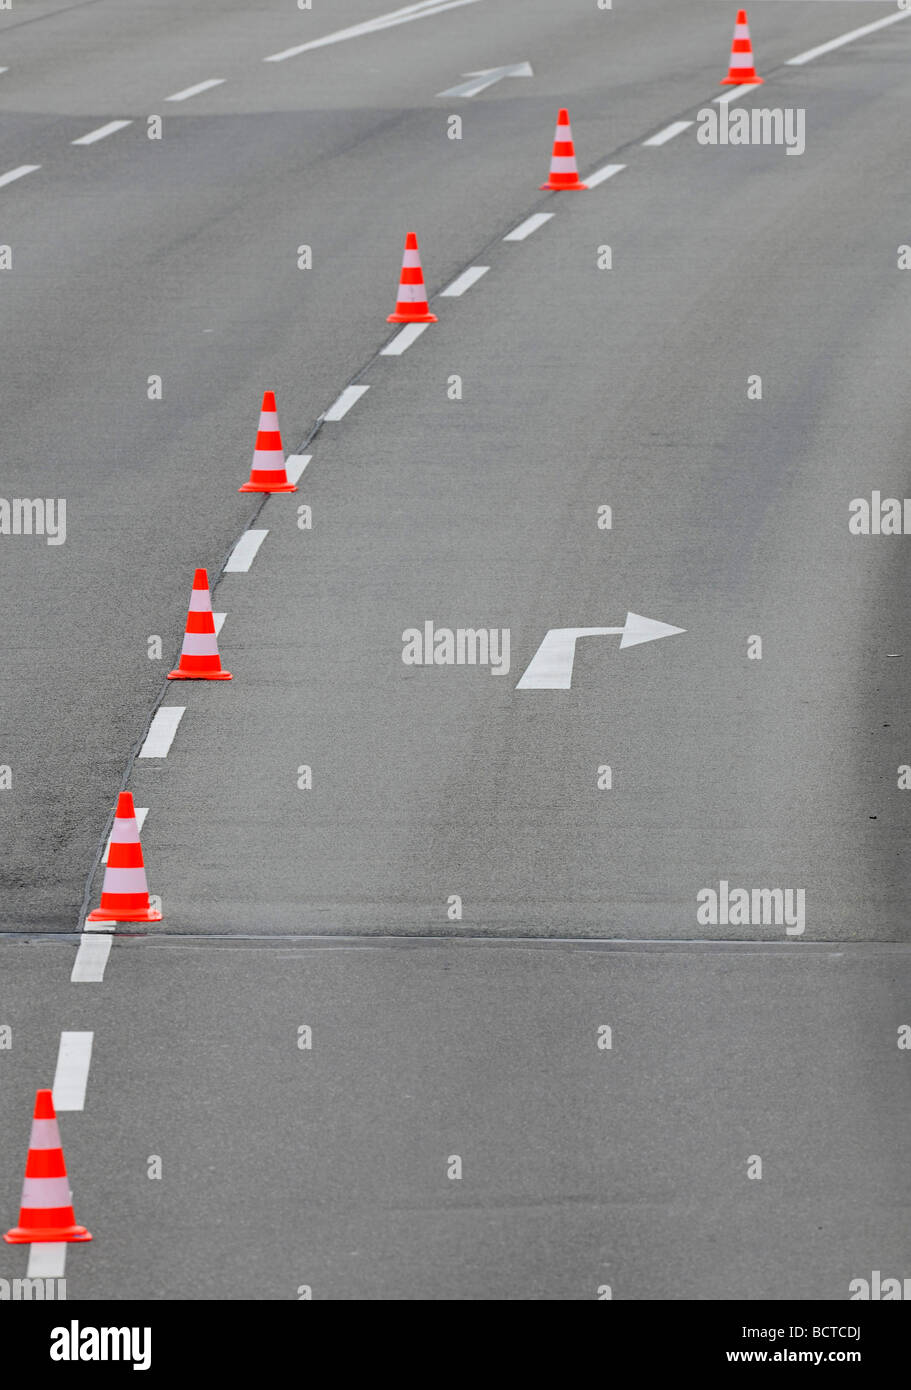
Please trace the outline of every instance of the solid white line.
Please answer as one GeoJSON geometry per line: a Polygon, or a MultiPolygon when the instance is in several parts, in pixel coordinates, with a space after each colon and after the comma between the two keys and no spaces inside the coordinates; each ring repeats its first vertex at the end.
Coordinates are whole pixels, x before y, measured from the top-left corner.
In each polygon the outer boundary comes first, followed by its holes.
{"type": "Polygon", "coordinates": [[[0,74],[1,74],[8,71],[10,69],[7,67],[0,67],[0,74]]]}
{"type": "Polygon", "coordinates": [[[336,421],[341,420],[354,404],[370,389],[368,385],[352,385],[345,388],[339,397],[322,418],[326,421],[336,421]]]}
{"type": "Polygon", "coordinates": [[[430,325],[426,323],[406,324],[399,333],[385,346],[381,350],[380,355],[401,355],[430,325]]]}
{"type": "Polygon", "coordinates": [[[296,484],[311,460],[312,455],[306,454],[301,455],[289,455],[286,459],[285,464],[287,477],[290,482],[296,484]]]}
{"type": "Polygon", "coordinates": [[[209,79],[190,87],[182,90],[165,98],[164,100],[173,102],[185,100],[205,91],[224,83],[226,79],[209,79]]]}
{"type": "Polygon", "coordinates": [[[856,39],[907,18],[911,15],[911,11],[903,10],[844,34],[835,39],[787,60],[788,65],[802,65],[824,54],[840,47],[856,39]]]}
{"type": "Polygon", "coordinates": [[[554,213],[536,213],[527,218],[502,239],[506,241],[522,241],[528,236],[553,217],[554,213]]]}
{"type": "Polygon", "coordinates": [[[460,297],[488,271],[490,267],[477,265],[469,268],[460,275],[447,287],[440,292],[443,297],[460,297]]]}
{"type": "Polygon", "coordinates": [[[112,121],[71,142],[72,145],[83,146],[88,146],[105,137],[127,127],[133,122],[130,118],[112,121]]]}
{"type": "Polygon", "coordinates": [[[220,633],[226,617],[226,613],[220,612],[213,612],[213,619],[215,630],[215,634],[217,637],[220,633]]]}
{"type": "Polygon", "coordinates": [[[10,183],[29,173],[37,170],[42,166],[32,165],[24,165],[16,168],[0,176],[0,186],[10,183]]]}
{"type": "Polygon", "coordinates": [[[268,533],[267,529],[252,529],[245,532],[240,538],[234,548],[225,566],[225,572],[238,573],[248,572],[260,546],[268,533]]]}
{"type": "Polygon", "coordinates": [[[265,57],[263,61],[278,62],[304,52],[399,25],[451,9],[478,2],[478,0],[420,0],[420,3],[409,5],[400,9],[308,42],[265,57]]]}
{"type": "Polygon", "coordinates": [[[64,1278],[67,1242],[40,1242],[31,1244],[26,1277],[31,1279],[44,1278],[64,1278]]]}
{"type": "Polygon", "coordinates": [[[139,758],[162,758],[167,756],[186,707],[160,707],[156,712],[151,723],[146,739],[139,753],[139,758]]]}
{"type": "Polygon", "coordinates": [[[759,90],[759,84],[750,83],[734,87],[729,88],[720,95],[712,99],[714,104],[726,104],[746,94],[759,90]]]}
{"type": "Polygon", "coordinates": [[[627,167],[622,164],[610,164],[588,176],[583,179],[589,189],[593,188],[622,171],[627,167]]]}
{"type": "Polygon", "coordinates": [[[694,124],[693,120],[679,120],[672,123],[664,129],[642,142],[643,146],[656,147],[663,145],[694,124]]]}
{"type": "Polygon", "coordinates": [[[113,937],[109,932],[95,932],[87,929],[82,936],[70,978],[71,982],[87,982],[98,983],[103,981],[105,969],[111,949],[113,937]]]}
{"type": "Polygon", "coordinates": [[[64,1032],[60,1036],[57,1065],[53,1088],[53,1103],[56,1111],[83,1111],[92,1052],[93,1032],[64,1032]]]}
{"type": "MultiPolygon", "coordinates": [[[[138,831],[141,832],[149,809],[145,807],[135,807],[135,812],[138,831]]],[[[108,861],[111,841],[109,836],[102,858],[101,863],[105,865],[108,861]]]]}

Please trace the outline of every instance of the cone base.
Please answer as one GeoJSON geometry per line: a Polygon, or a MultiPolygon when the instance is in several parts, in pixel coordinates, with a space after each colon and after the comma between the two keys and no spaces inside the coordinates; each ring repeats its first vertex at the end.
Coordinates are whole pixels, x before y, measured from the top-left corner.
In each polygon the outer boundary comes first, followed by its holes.
{"type": "Polygon", "coordinates": [[[386,321],[392,323],[427,323],[439,321],[437,316],[429,312],[426,314],[407,314],[409,315],[394,313],[388,316],[386,321]]]}
{"type": "Polygon", "coordinates": [[[293,492],[298,490],[297,485],[289,482],[284,484],[266,485],[255,484],[251,482],[248,482],[237,489],[241,493],[260,493],[264,494],[293,492]]]}
{"type": "Polygon", "coordinates": [[[9,1244],[27,1244],[47,1242],[82,1242],[91,1240],[92,1236],[84,1227],[76,1225],[67,1228],[30,1230],[19,1227],[13,1229],[4,1234],[3,1239],[9,1244]]]}
{"type": "Polygon", "coordinates": [[[542,191],[548,190],[553,191],[571,191],[588,190],[588,185],[582,182],[578,182],[571,184],[558,184],[549,182],[539,186],[542,191]]]}
{"type": "Polygon", "coordinates": [[[162,914],[153,908],[143,909],[114,911],[98,907],[84,919],[88,922],[157,922],[162,920],[162,914]]]}
{"type": "Polygon", "coordinates": [[[720,81],[719,85],[758,85],[763,83],[765,80],[754,73],[752,76],[742,77],[737,77],[730,75],[720,81]]]}
{"type": "Polygon", "coordinates": [[[228,680],[233,679],[232,674],[224,670],[210,673],[195,673],[183,671],[178,668],[168,673],[167,679],[208,680],[228,680]]]}

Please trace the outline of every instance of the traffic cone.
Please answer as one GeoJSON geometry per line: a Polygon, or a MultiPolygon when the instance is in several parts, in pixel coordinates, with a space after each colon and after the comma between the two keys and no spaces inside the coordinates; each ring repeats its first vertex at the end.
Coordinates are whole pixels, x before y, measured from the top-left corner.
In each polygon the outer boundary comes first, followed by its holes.
{"type": "Polygon", "coordinates": [[[746,11],[742,9],[738,11],[735,26],[729,72],[726,78],[722,79],[720,85],[733,85],[760,84],[765,80],[758,76],[753,65],[753,56],[746,11]]]}
{"type": "Polygon", "coordinates": [[[4,1240],[12,1244],[26,1244],[42,1242],[81,1242],[93,1239],[85,1227],[76,1224],[51,1089],[37,1090],[20,1208],[19,1225],[5,1233],[4,1240]]]}
{"type": "Polygon", "coordinates": [[[167,674],[169,679],[187,679],[230,680],[233,676],[222,668],[218,651],[207,574],[205,568],[196,568],[185,632],[178,667],[167,674]]]}
{"type": "Polygon", "coordinates": [[[584,190],[588,186],[579,180],[569,116],[567,109],[561,109],[558,115],[548,182],[539,187],[543,190],[584,190]]]}
{"type": "Polygon", "coordinates": [[[408,233],[406,237],[398,297],[395,312],[387,317],[387,322],[404,323],[413,322],[428,323],[437,321],[437,316],[429,311],[420,259],[416,234],[408,233]]]}
{"type": "Polygon", "coordinates": [[[263,398],[258,430],[249,480],[237,490],[243,493],[271,493],[292,492],[298,490],[296,485],[290,482],[287,477],[274,395],[273,391],[265,391],[263,398]]]}
{"type": "Polygon", "coordinates": [[[86,921],[133,922],[162,920],[161,912],[151,908],[132,794],[122,791],[119,796],[103,883],[100,907],[87,916],[86,921]]]}

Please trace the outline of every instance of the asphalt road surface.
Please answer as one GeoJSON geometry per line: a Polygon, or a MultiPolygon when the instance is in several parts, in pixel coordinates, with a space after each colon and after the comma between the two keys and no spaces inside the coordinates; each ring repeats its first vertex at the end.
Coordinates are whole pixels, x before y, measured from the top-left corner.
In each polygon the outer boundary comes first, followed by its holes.
{"type": "MultiPolygon", "coordinates": [[[[34,1089],[54,1084],[75,1208],[95,1240],[56,1255],[73,1299],[461,1299],[845,1299],[851,1278],[909,1273],[909,951],[909,597],[904,537],[849,532],[852,498],[905,497],[909,470],[906,142],[911,15],[869,0],[753,3],[749,23],[762,84],[729,104],[805,112],[805,147],[699,144],[705,107],[721,113],[735,7],[715,1],[471,0],[394,15],[392,0],[337,0],[298,12],[286,0],[18,2],[0,24],[0,246],[6,348],[1,375],[3,498],[65,498],[66,538],[0,534],[0,980],[0,1172],[5,1228],[15,1222],[34,1089]],[[146,811],[141,842],[161,924],[82,932],[102,889],[102,852],[121,787],[146,811]],[[197,565],[212,578],[227,683],[169,683],[197,565]],[[264,389],[275,389],[286,453],[310,456],[295,496],[242,495],[264,389]],[[509,635],[502,665],[406,664],[404,633],[426,627],[509,635]],[[400,352],[387,353],[404,235],[416,230],[435,322],[400,352]],[[550,630],[615,628],[577,641],[569,689],[516,689],[550,630]],[[557,108],[568,106],[582,177],[622,165],[581,194],[544,192],[557,108]],[[530,63],[471,97],[440,95],[480,70],[530,63]],[[621,636],[629,612],[681,630],[638,645],[621,636]],[[184,710],[165,756],[141,756],[165,709],[184,710]],[[246,571],[226,564],[247,529],[267,532],[246,571]],[[749,914],[707,912],[709,894],[750,898],[749,914]],[[80,1034],[74,1063],[57,1068],[61,1032],[80,1034]]],[[[0,1277],[25,1273],[27,1252],[4,1247],[0,1277]]]]}

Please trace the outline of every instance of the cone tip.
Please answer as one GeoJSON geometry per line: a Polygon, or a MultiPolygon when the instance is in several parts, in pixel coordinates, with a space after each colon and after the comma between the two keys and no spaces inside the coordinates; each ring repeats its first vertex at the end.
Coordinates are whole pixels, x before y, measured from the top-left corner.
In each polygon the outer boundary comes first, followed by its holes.
{"type": "Polygon", "coordinates": [[[405,248],[406,250],[413,249],[417,249],[418,245],[416,234],[413,231],[406,234],[405,248]]]}
{"type": "Polygon", "coordinates": [[[34,1116],[35,1119],[56,1119],[53,1101],[53,1094],[51,1089],[39,1089],[36,1093],[34,1116]]]}
{"type": "Polygon", "coordinates": [[[737,19],[737,24],[745,24],[747,21],[747,14],[746,10],[742,8],[738,10],[737,19]]]}
{"type": "Polygon", "coordinates": [[[569,114],[567,108],[561,108],[558,113],[558,124],[569,124],[569,114]]]}
{"type": "Polygon", "coordinates": [[[116,815],[119,818],[133,818],[135,814],[133,798],[131,791],[124,791],[119,794],[116,815]]]}
{"type": "Polygon", "coordinates": [[[204,589],[208,589],[207,569],[203,568],[196,568],[194,576],[194,581],[193,586],[194,590],[204,589]]]}
{"type": "Polygon", "coordinates": [[[262,411],[276,412],[275,396],[273,391],[268,390],[264,392],[262,407],[262,411]]]}

